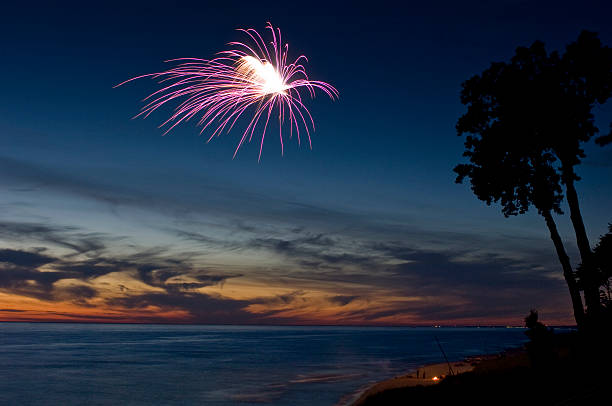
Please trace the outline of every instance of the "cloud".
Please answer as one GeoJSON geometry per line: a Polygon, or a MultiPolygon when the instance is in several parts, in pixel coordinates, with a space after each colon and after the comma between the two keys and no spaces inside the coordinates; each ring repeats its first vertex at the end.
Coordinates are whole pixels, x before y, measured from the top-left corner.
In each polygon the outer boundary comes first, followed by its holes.
{"type": "Polygon", "coordinates": [[[543,284],[549,284],[557,282],[549,270],[537,269],[536,265],[524,260],[511,259],[494,255],[478,255],[468,259],[464,259],[466,252],[442,252],[420,251],[416,250],[411,254],[398,257],[407,262],[394,266],[395,272],[399,275],[417,279],[427,286],[435,285],[439,289],[445,286],[455,289],[459,287],[478,289],[494,286],[503,289],[513,288],[524,289],[534,286],[542,287],[543,284]]]}
{"type": "Polygon", "coordinates": [[[222,324],[241,323],[252,324],[257,322],[261,318],[244,310],[250,303],[249,301],[229,299],[206,294],[191,292],[183,292],[171,291],[163,293],[149,293],[109,299],[106,302],[108,305],[131,309],[146,309],[152,306],[161,308],[166,311],[171,310],[178,310],[188,312],[190,316],[186,321],[198,323],[211,324],[222,324]]]}
{"type": "MultiPolygon", "coordinates": [[[[111,176],[83,178],[73,172],[65,172],[34,162],[29,162],[0,156],[0,183],[13,190],[29,194],[55,192],[74,199],[86,199],[112,206],[113,210],[126,207],[149,210],[170,218],[183,219],[186,215],[199,214],[208,215],[213,212],[216,219],[229,224],[235,229],[245,231],[256,229],[260,230],[261,225],[271,221],[275,223],[280,219],[292,219],[292,223],[325,224],[329,218],[346,223],[350,223],[355,216],[346,212],[304,203],[264,194],[257,190],[246,188],[239,184],[222,183],[217,178],[198,175],[184,174],[180,180],[163,172],[157,174],[155,187],[151,187],[147,181],[137,184],[122,182],[126,177],[124,173],[111,176]],[[113,184],[104,183],[110,178],[114,180],[113,184]],[[193,184],[199,184],[197,189],[193,190],[193,184]]],[[[190,230],[178,230],[184,238],[198,240],[203,243],[217,244],[218,240],[210,239],[190,230]]]]}
{"type": "MultiPolygon", "coordinates": [[[[560,318],[568,318],[569,304],[565,285],[561,278],[561,271],[542,267],[530,260],[513,259],[491,254],[482,254],[477,251],[430,251],[398,246],[378,246],[378,249],[404,261],[391,267],[394,275],[379,284],[392,288],[392,283],[396,286],[395,290],[405,297],[421,297],[423,300],[409,301],[402,304],[403,311],[410,313],[422,320],[434,320],[449,321],[468,318],[485,320],[519,312],[525,313],[532,307],[547,308],[554,311],[556,306],[560,318]]],[[[373,313],[370,317],[382,317],[386,315],[373,313]]]]}
{"type": "MultiPolygon", "coordinates": [[[[98,252],[94,258],[78,261],[71,253],[59,258],[34,252],[10,249],[0,249],[0,290],[9,293],[53,302],[62,301],[69,301],[88,307],[89,300],[98,296],[100,291],[89,285],[95,278],[115,272],[128,272],[142,282],[150,286],[164,289],[168,294],[183,291],[189,291],[222,283],[228,278],[233,276],[208,273],[192,266],[185,258],[162,257],[156,254],[140,252],[127,257],[110,258],[98,252]],[[71,285],[57,283],[68,279],[71,285]]],[[[119,290],[124,291],[130,290],[124,287],[119,290]]]]}
{"type": "Polygon", "coordinates": [[[292,239],[274,238],[257,238],[250,241],[248,245],[251,249],[264,249],[281,255],[287,260],[306,268],[323,268],[336,269],[342,265],[360,266],[360,267],[372,265],[376,260],[370,255],[365,255],[357,253],[355,247],[350,248],[345,246],[340,246],[339,241],[323,234],[316,234],[297,237],[292,239]]]}
{"type": "Polygon", "coordinates": [[[239,300],[197,291],[201,288],[222,284],[228,279],[250,273],[218,273],[193,264],[189,257],[152,250],[145,250],[113,258],[104,253],[89,252],[90,258],[79,260],[72,256],[52,257],[45,250],[36,252],[1,249],[0,287],[3,291],[50,301],[67,301],[89,307],[91,299],[99,297],[101,291],[89,285],[95,278],[115,272],[123,272],[153,288],[162,288],[161,292],[137,292],[123,285],[120,297],[103,298],[105,305],[137,310],[156,308],[159,312],[182,311],[189,315],[184,321],[207,323],[298,323],[308,319],[308,310],[311,303],[306,296],[309,289],[316,287],[338,293],[324,298],[337,311],[340,319],[376,323],[408,315],[414,320],[445,322],[462,319],[487,319],[516,313],[518,303],[526,308],[563,306],[565,297],[564,286],[557,273],[529,260],[509,258],[468,249],[442,251],[416,248],[396,241],[368,243],[362,241],[352,247],[352,252],[333,252],[351,245],[336,237],[315,234],[286,239],[274,238],[258,239],[255,248],[278,253],[294,265],[281,269],[267,269],[267,277],[292,278],[288,284],[297,288],[289,293],[239,300]],[[313,272],[303,263],[313,261],[318,269],[339,265],[335,272],[313,272]],[[284,316],[280,309],[301,309],[303,316],[284,316]],[[348,308],[349,303],[369,303],[367,308],[348,308]],[[58,282],[69,279],[77,282],[69,286],[59,286],[58,282]],[[260,305],[256,314],[247,309],[253,305],[260,305]],[[541,295],[541,291],[556,292],[549,297],[541,295]]]}
{"type": "Polygon", "coordinates": [[[338,296],[333,296],[326,299],[333,304],[335,304],[341,306],[345,306],[350,303],[357,299],[359,299],[359,296],[354,295],[350,296],[346,295],[336,295],[338,296]]]}
{"type": "Polygon", "coordinates": [[[29,252],[17,250],[7,249],[0,249],[0,262],[10,263],[17,266],[28,267],[37,267],[54,261],[56,259],[37,253],[29,252]]]}
{"type": "Polygon", "coordinates": [[[192,290],[220,284],[229,278],[240,276],[238,275],[230,275],[212,274],[197,268],[182,259],[174,258],[170,259],[166,258],[150,258],[147,262],[139,264],[135,263],[125,263],[124,266],[136,267],[139,280],[151,286],[160,287],[168,291],[175,290],[192,290]],[[187,281],[180,279],[186,277],[190,279],[187,281]]]}
{"type": "Polygon", "coordinates": [[[426,231],[402,219],[388,218],[294,202],[205,181],[206,199],[196,192],[186,197],[180,187],[162,192],[153,199],[146,193],[83,181],[30,164],[0,159],[0,169],[19,169],[19,193],[30,194],[42,188],[108,203],[156,211],[155,221],[139,226],[148,233],[154,228],[157,246],[139,247],[128,237],[89,231],[85,227],[61,225],[51,219],[24,221],[0,220],[0,239],[23,249],[0,250],[0,287],[2,291],[51,301],[68,300],[86,306],[105,293],[91,284],[98,278],[118,271],[158,292],[139,293],[123,280],[115,285],[120,296],[106,303],[134,309],[155,306],[160,309],[185,310],[196,320],[215,320],[219,322],[288,321],[301,322],[299,318],[283,320],[271,313],[254,315],[245,310],[249,305],[308,307],[304,300],[310,290],[323,291],[330,310],[337,311],[339,322],[344,317],[360,317],[364,322],[412,314],[415,320],[446,320],[470,316],[488,318],[511,313],[519,306],[571,309],[549,241],[535,238],[525,241],[496,234],[481,235],[474,231],[452,232],[442,228],[426,231]],[[252,280],[262,276],[293,293],[246,300],[236,300],[200,293],[200,289],[224,284],[228,280],[239,276],[252,280]],[[198,245],[198,253],[183,252],[178,247],[198,245]],[[257,260],[233,263],[234,255],[257,260]],[[368,302],[368,308],[354,308],[368,302]],[[69,278],[75,285],[64,286],[69,278]]]}
{"type": "Polygon", "coordinates": [[[92,287],[85,285],[72,285],[70,286],[55,287],[53,294],[53,300],[58,301],[68,301],[74,304],[84,307],[95,307],[88,300],[99,296],[99,291],[92,287]]]}
{"type": "Polygon", "coordinates": [[[53,284],[60,280],[70,278],[71,274],[64,272],[42,272],[38,270],[38,267],[55,262],[57,259],[35,253],[19,250],[3,249],[0,252],[0,289],[10,293],[33,297],[46,300],[50,300],[54,297],[53,292],[53,284]]]}
{"type": "Polygon", "coordinates": [[[25,192],[34,192],[46,189],[77,195],[109,204],[114,205],[135,203],[138,199],[134,199],[126,189],[81,179],[71,173],[65,174],[53,168],[47,167],[38,163],[32,163],[7,157],[0,157],[0,180],[8,185],[19,185],[12,190],[19,190],[25,192]]]}
{"type": "Polygon", "coordinates": [[[91,252],[101,251],[106,248],[105,239],[101,233],[90,233],[80,232],[78,228],[69,226],[60,226],[50,225],[43,223],[33,223],[2,221],[0,223],[0,239],[25,242],[28,243],[34,241],[65,248],[72,250],[75,254],[83,254],[91,252]]]}
{"type": "Polygon", "coordinates": [[[280,305],[287,305],[303,299],[303,296],[306,292],[302,290],[296,290],[289,293],[277,295],[270,297],[259,298],[250,300],[250,304],[280,305]]]}
{"type": "Polygon", "coordinates": [[[35,270],[31,270],[20,267],[9,267],[0,265],[0,290],[10,293],[45,300],[54,300],[53,285],[56,282],[63,279],[69,278],[69,275],[61,272],[40,272],[35,270]]]}
{"type": "Polygon", "coordinates": [[[178,229],[167,229],[167,231],[171,233],[184,240],[189,241],[195,242],[203,246],[211,248],[227,250],[236,250],[244,248],[241,244],[231,241],[218,239],[213,237],[207,236],[199,232],[182,230],[178,229]]]}

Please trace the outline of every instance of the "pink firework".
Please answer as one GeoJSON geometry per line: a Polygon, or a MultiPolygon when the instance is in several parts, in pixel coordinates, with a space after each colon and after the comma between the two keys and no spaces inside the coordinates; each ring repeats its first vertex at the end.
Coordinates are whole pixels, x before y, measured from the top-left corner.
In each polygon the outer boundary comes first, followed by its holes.
{"type": "Polygon", "coordinates": [[[266,27],[271,33],[272,40],[268,45],[255,29],[239,29],[250,38],[251,45],[239,42],[228,43],[233,49],[221,52],[213,59],[181,58],[168,61],[178,63],[166,71],[138,76],[116,86],[120,86],[135,79],[147,77],[158,79],[162,87],[143,100],[147,103],[136,117],[146,117],[167,103],[176,101],[180,102],[173,113],[160,127],[167,127],[165,134],[182,122],[199,116],[198,125],[202,126],[201,134],[209,127],[215,128],[207,141],[227,130],[228,134],[240,117],[248,111],[253,113],[234,152],[234,158],[245,141],[251,141],[258,125],[265,120],[262,128],[259,155],[260,160],[267,127],[274,110],[278,114],[281,154],[284,149],[282,128],[288,120],[290,139],[295,133],[300,144],[300,128],[305,129],[309,145],[312,149],[309,126],[314,130],[314,122],[310,113],[304,104],[299,90],[305,89],[313,99],[316,89],[320,89],[332,99],[338,98],[338,91],[329,83],[309,80],[302,62],[308,60],[303,54],[294,61],[288,64],[288,44],[282,44],[280,30],[269,23],[266,27]]]}

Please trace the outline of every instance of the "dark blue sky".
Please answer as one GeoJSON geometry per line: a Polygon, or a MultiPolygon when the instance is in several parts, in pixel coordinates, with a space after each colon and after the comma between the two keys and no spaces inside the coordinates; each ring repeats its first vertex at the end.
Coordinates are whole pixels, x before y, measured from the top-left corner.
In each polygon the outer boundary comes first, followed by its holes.
{"type": "MultiPolygon", "coordinates": [[[[145,311],[149,305],[168,312],[183,312],[202,322],[277,322],[418,323],[481,320],[515,322],[531,307],[539,307],[552,321],[571,321],[569,301],[544,223],[535,213],[506,220],[496,207],[488,208],[474,197],[466,185],[455,185],[452,168],[461,161],[462,143],[453,126],[464,109],[459,100],[460,82],[487,68],[492,61],[509,59],[516,47],[542,39],[550,49],[561,49],[584,29],[597,31],[605,44],[612,45],[611,7],[604,2],[530,2],[526,1],[318,3],[150,2],[28,4],[3,6],[0,28],[2,93],[0,111],[1,247],[48,256],[47,267],[80,266],[89,269],[104,266],[107,272],[67,277],[36,290],[14,283],[2,285],[3,292],[34,300],[145,311]],[[156,88],[154,81],[144,80],[115,89],[114,85],[133,76],[164,69],[163,60],[180,57],[209,58],[231,41],[242,39],[236,28],[264,29],[267,20],[280,27],[293,55],[307,54],[310,77],[330,82],[341,92],[335,103],[320,95],[308,104],[317,124],[312,151],[290,140],[282,157],[276,137],[267,137],[261,162],[257,162],[258,144],[248,144],[231,160],[240,132],[220,137],[207,144],[193,124],[182,125],[165,137],[157,127],[165,118],[161,111],[144,120],[130,120],[141,106],[140,100],[156,88]],[[203,278],[213,281],[195,292],[167,288],[171,282],[192,283],[203,278]],[[76,286],[91,288],[86,297],[67,293],[76,286]],[[162,269],[171,273],[175,279],[151,278],[162,269]]],[[[578,170],[583,179],[578,185],[585,221],[593,243],[612,219],[612,150],[588,145],[588,157],[578,170]]],[[[557,219],[574,263],[578,258],[567,215],[557,219]]],[[[610,103],[595,109],[603,130],[612,117],[610,103]]]]}

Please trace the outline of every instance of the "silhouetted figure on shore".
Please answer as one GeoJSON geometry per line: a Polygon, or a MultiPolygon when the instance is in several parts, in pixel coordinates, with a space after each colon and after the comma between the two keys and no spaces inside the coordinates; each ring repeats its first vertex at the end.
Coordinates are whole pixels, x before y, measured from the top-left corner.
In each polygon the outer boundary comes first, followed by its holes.
{"type": "Polygon", "coordinates": [[[533,366],[537,368],[550,367],[554,361],[553,344],[554,346],[553,339],[554,332],[538,320],[539,316],[537,311],[532,309],[527,317],[525,317],[525,326],[528,330],[525,333],[531,341],[526,346],[526,347],[533,366]]]}

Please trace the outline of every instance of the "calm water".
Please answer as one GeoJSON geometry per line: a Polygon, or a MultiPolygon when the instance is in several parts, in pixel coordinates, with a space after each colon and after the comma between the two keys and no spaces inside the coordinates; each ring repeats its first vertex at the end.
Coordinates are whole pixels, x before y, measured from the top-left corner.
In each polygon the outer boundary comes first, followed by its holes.
{"type": "Polygon", "coordinates": [[[524,343],[525,337],[522,329],[488,328],[386,328],[318,327],[191,326],[0,323],[0,404],[97,405],[125,404],[142,405],[156,404],[259,405],[328,405],[345,404],[361,389],[373,382],[406,372],[420,364],[444,361],[433,337],[438,337],[449,357],[458,361],[466,356],[498,351],[524,343]]]}

